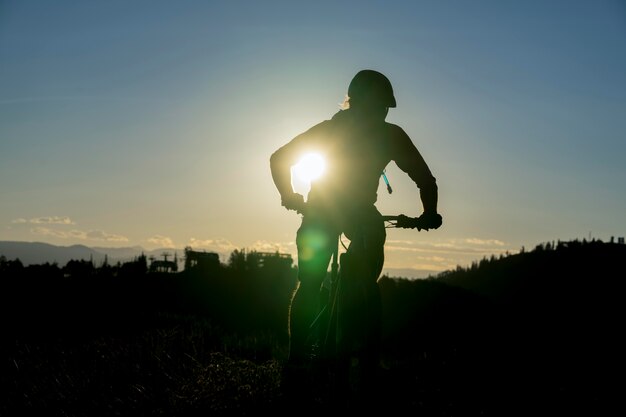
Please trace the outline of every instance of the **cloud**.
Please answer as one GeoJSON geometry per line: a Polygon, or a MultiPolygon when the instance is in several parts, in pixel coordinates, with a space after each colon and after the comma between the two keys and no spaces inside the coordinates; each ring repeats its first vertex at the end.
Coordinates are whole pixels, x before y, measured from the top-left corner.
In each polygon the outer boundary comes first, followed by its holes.
{"type": "Polygon", "coordinates": [[[420,263],[411,266],[411,269],[422,270],[427,270],[441,272],[445,270],[454,269],[455,265],[447,264],[439,264],[441,263],[434,264],[424,263],[420,263]]]}
{"type": "Polygon", "coordinates": [[[103,231],[99,230],[92,230],[85,233],[88,239],[108,241],[117,242],[127,242],[129,239],[125,236],[107,233],[103,231]]]}
{"type": "Polygon", "coordinates": [[[395,241],[387,241],[386,250],[390,252],[401,252],[432,253],[443,254],[468,255],[479,256],[485,254],[499,254],[509,252],[516,252],[511,248],[507,248],[504,242],[497,240],[487,240],[475,238],[467,238],[463,239],[450,239],[445,241],[431,242],[395,241]]]}
{"type": "Polygon", "coordinates": [[[420,248],[405,246],[390,245],[386,245],[384,250],[391,252],[395,251],[400,252],[427,252],[428,250],[429,249],[420,248]]]}
{"type": "Polygon", "coordinates": [[[505,246],[505,243],[499,240],[491,239],[486,240],[475,238],[469,238],[464,240],[469,244],[478,245],[500,246],[505,246]]]}
{"type": "Polygon", "coordinates": [[[389,240],[385,247],[386,258],[385,267],[398,268],[408,265],[416,269],[424,269],[440,271],[453,269],[460,265],[468,266],[473,262],[493,255],[498,256],[507,253],[514,253],[518,251],[499,240],[470,237],[466,238],[449,239],[432,242],[401,240],[389,240]]]}
{"type": "Polygon", "coordinates": [[[53,216],[51,217],[42,217],[34,218],[30,219],[30,223],[37,224],[56,224],[71,225],[75,224],[69,217],[65,216],[62,217],[58,216],[53,216]]]}
{"type": "Polygon", "coordinates": [[[390,239],[386,240],[387,245],[388,244],[401,245],[411,245],[415,244],[415,242],[411,240],[389,240],[390,239]]]}
{"type": "Polygon", "coordinates": [[[164,236],[160,235],[156,235],[146,240],[148,241],[148,242],[153,244],[159,246],[159,247],[174,248],[175,246],[171,238],[164,236]]]}
{"type": "Polygon", "coordinates": [[[226,252],[230,252],[238,248],[234,244],[229,241],[225,239],[209,239],[203,240],[192,237],[189,241],[188,245],[193,249],[203,249],[222,253],[226,252]]]}
{"type": "Polygon", "coordinates": [[[73,225],[75,224],[69,217],[65,216],[48,216],[46,217],[42,217],[32,218],[28,220],[23,218],[19,218],[12,221],[13,224],[23,224],[27,223],[34,224],[50,224],[69,225],[73,225]]]}
{"type": "Polygon", "coordinates": [[[262,240],[258,240],[252,244],[251,249],[261,252],[273,252],[288,253],[295,252],[295,242],[271,242],[262,240]]]}
{"type": "Polygon", "coordinates": [[[65,239],[94,240],[112,242],[127,242],[129,239],[125,236],[107,233],[103,231],[98,230],[84,231],[78,230],[64,231],[52,229],[44,227],[39,227],[31,229],[31,233],[36,234],[55,237],[65,239]]]}
{"type": "Polygon", "coordinates": [[[77,230],[71,231],[61,231],[48,228],[44,227],[38,227],[31,229],[31,233],[40,235],[56,237],[64,239],[71,238],[85,239],[85,235],[84,232],[76,231],[77,230]]]}

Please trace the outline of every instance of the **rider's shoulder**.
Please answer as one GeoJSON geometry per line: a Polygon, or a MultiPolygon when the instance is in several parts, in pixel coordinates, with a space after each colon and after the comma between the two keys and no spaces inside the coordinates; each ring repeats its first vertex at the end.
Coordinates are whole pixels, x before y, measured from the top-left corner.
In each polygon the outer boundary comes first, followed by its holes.
{"type": "Polygon", "coordinates": [[[403,128],[393,123],[385,122],[385,125],[387,130],[387,134],[390,139],[398,141],[405,141],[410,139],[408,135],[403,128]]]}
{"type": "Polygon", "coordinates": [[[315,136],[323,133],[330,128],[332,124],[332,120],[324,120],[312,126],[298,136],[315,136]]]}

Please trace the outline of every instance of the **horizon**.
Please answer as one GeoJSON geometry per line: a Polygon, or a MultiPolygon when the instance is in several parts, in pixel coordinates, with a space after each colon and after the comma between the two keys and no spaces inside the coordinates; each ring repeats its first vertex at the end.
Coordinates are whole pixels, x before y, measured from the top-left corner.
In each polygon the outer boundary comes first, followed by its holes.
{"type": "MultiPolygon", "coordinates": [[[[171,257],[176,257],[179,265],[184,263],[185,248],[167,247],[148,249],[138,245],[132,246],[116,246],[112,247],[100,246],[91,246],[80,243],[68,245],[56,245],[39,241],[0,241],[0,257],[5,257],[8,261],[21,260],[19,256],[6,257],[2,249],[3,244],[39,244],[48,245],[62,249],[70,249],[76,247],[84,248],[97,252],[100,256],[105,257],[110,261],[123,263],[133,261],[142,255],[147,256],[151,262],[160,259],[155,255],[171,257]],[[108,250],[117,251],[133,251],[133,254],[118,254],[105,252],[108,250]],[[180,257],[177,251],[181,252],[180,257]]],[[[384,267],[379,278],[385,277],[399,279],[418,279],[437,278],[441,273],[453,272],[459,268],[466,269],[485,259],[508,257],[532,251],[539,247],[548,245],[556,247],[556,243],[589,242],[595,242],[615,244],[624,244],[624,236],[611,236],[606,240],[592,235],[585,237],[566,240],[556,239],[538,243],[529,248],[523,247],[517,251],[486,255],[479,259],[475,259],[467,265],[458,265],[454,268],[438,271],[409,268],[392,268],[384,267]]],[[[61,268],[64,263],[70,260],[78,260],[86,258],[77,259],[69,256],[67,261],[60,263],[55,259],[49,259],[38,261],[22,262],[24,266],[48,263],[58,264],[61,268]]],[[[203,251],[215,253],[219,256],[220,263],[227,265],[231,252],[215,252],[202,249],[189,248],[194,251],[203,251]]],[[[269,252],[257,250],[253,248],[237,248],[232,251],[285,254],[281,252],[273,251],[269,252]]],[[[293,261],[292,266],[297,268],[297,258],[290,254],[293,261]]],[[[95,260],[91,261],[103,263],[102,259],[95,260]]]]}
{"type": "MultiPolygon", "coordinates": [[[[621,237],[625,235],[626,121],[626,7],[619,0],[557,1],[548,3],[537,1],[509,4],[493,1],[458,3],[389,1],[363,6],[355,1],[298,5],[283,1],[217,4],[195,1],[179,3],[113,1],[99,4],[3,2],[0,6],[0,176],[0,240],[69,245],[157,248],[176,247],[225,253],[238,249],[288,253],[296,260],[295,237],[300,217],[283,209],[269,172],[269,155],[288,140],[338,111],[352,76],[362,68],[378,69],[390,78],[398,102],[386,120],[402,127],[420,150],[437,179],[443,226],[434,231],[388,230],[384,269],[451,270],[488,256],[514,252],[554,240],[621,237]]],[[[383,214],[420,215],[421,205],[413,182],[392,163],[385,170],[395,192],[389,196],[381,180],[377,205],[383,214]]]]}

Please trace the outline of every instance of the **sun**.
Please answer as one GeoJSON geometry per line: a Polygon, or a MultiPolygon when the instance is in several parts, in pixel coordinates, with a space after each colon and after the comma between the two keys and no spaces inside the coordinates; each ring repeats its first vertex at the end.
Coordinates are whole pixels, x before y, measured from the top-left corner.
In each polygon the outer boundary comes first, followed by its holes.
{"type": "Polygon", "coordinates": [[[322,176],[325,170],[326,166],[324,158],[319,153],[308,153],[303,156],[293,168],[293,172],[299,180],[308,183],[314,181],[322,176]]]}

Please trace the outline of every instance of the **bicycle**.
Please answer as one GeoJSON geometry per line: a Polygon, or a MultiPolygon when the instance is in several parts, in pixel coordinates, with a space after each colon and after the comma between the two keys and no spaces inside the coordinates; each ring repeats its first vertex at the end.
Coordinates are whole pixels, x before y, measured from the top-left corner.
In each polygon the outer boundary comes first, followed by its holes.
{"type": "MultiPolygon", "coordinates": [[[[341,263],[339,255],[339,248],[341,244],[347,250],[339,234],[331,259],[331,269],[326,280],[320,289],[320,297],[321,303],[319,311],[309,328],[310,359],[313,382],[319,388],[328,390],[320,394],[328,399],[346,399],[346,391],[351,391],[357,377],[354,372],[359,365],[358,352],[347,351],[345,347],[353,343],[357,346],[364,341],[345,340],[347,334],[342,327],[342,284],[341,263]]],[[[403,215],[386,215],[382,217],[386,228],[401,228],[423,230],[429,230],[422,219],[410,217],[403,215]]]]}

